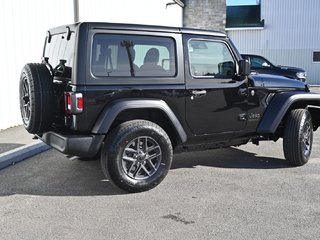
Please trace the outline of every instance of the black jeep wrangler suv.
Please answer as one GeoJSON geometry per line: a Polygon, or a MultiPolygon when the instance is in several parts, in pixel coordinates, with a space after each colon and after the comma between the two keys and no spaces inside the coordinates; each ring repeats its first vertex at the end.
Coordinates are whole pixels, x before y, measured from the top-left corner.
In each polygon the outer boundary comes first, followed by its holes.
{"type": "Polygon", "coordinates": [[[307,163],[312,150],[313,133],[320,124],[320,96],[310,92],[306,83],[279,76],[265,75],[250,75],[250,66],[241,56],[227,36],[220,32],[167,27],[87,22],[54,28],[48,31],[43,52],[42,63],[27,63],[22,70],[20,81],[20,100],[23,123],[28,132],[36,135],[45,142],[66,155],[84,158],[91,158],[100,154],[102,168],[106,176],[117,186],[129,192],[145,191],[154,187],[163,180],[171,166],[173,152],[201,150],[241,145],[250,142],[257,144],[262,140],[277,140],[282,137],[285,158],[292,165],[299,166],[307,163]]]}

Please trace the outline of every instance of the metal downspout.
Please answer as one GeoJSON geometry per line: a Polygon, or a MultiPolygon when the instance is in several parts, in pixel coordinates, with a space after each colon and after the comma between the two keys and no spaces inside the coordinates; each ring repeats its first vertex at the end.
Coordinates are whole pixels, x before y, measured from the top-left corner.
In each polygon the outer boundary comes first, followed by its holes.
{"type": "Polygon", "coordinates": [[[77,0],[73,0],[74,15],[74,22],[79,22],[79,1],[77,0]]]}

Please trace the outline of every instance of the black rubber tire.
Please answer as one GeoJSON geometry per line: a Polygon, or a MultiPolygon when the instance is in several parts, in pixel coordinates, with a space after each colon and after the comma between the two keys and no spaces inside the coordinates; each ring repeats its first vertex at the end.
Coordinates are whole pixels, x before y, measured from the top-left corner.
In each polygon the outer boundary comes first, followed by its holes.
{"type": "Polygon", "coordinates": [[[128,192],[139,192],[146,191],[155,187],[165,178],[171,166],[173,153],[172,147],[170,139],[164,130],[156,124],[152,122],[144,120],[134,120],[132,121],[124,122],[114,129],[107,136],[101,154],[101,163],[102,169],[106,177],[113,183],[120,188],[128,192]],[[159,166],[151,176],[146,179],[134,179],[126,173],[123,167],[122,158],[126,145],[140,136],[144,136],[152,138],[158,145],[162,154],[159,160],[159,166]]]}
{"type": "Polygon", "coordinates": [[[287,119],[283,139],[283,146],[284,154],[286,159],[291,165],[296,166],[301,166],[307,163],[310,157],[312,148],[313,136],[313,127],[311,115],[308,110],[304,109],[293,109],[290,113],[287,119]]]}
{"type": "Polygon", "coordinates": [[[26,130],[30,133],[34,134],[38,134],[44,132],[51,124],[53,116],[54,110],[54,90],[53,79],[50,72],[44,64],[30,63],[25,65],[21,72],[19,89],[20,95],[20,108],[23,124],[26,130]],[[28,96],[26,96],[26,91],[28,91],[28,96]]]}

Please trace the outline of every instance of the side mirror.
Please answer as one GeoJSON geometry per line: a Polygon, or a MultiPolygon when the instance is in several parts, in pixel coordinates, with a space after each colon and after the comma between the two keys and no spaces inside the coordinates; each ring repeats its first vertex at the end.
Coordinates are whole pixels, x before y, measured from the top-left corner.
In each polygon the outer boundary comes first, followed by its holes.
{"type": "Polygon", "coordinates": [[[242,76],[248,76],[250,74],[251,70],[251,68],[249,62],[246,60],[243,59],[239,61],[239,75],[242,76]]]}
{"type": "Polygon", "coordinates": [[[262,65],[263,68],[270,68],[271,67],[268,63],[264,62],[262,65]]]}

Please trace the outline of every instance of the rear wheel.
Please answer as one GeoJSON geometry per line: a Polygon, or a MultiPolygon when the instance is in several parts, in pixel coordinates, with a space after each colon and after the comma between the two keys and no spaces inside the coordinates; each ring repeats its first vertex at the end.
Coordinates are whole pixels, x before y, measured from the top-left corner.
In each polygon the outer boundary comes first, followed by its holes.
{"type": "Polygon", "coordinates": [[[296,166],[301,166],[307,163],[310,157],[312,148],[313,138],[313,127],[311,115],[308,110],[304,109],[295,109],[290,112],[287,120],[283,140],[283,144],[284,154],[286,159],[291,165],[296,166]]]}
{"type": "Polygon", "coordinates": [[[172,158],[172,146],[169,138],[165,131],[159,126],[151,122],[143,120],[136,120],[123,123],[117,127],[108,135],[102,151],[101,160],[102,168],[105,174],[114,184],[128,192],[139,192],[148,190],[158,185],[164,178],[167,174],[171,166],[172,158]]]}
{"type": "Polygon", "coordinates": [[[53,82],[52,77],[49,71],[45,65],[41,64],[30,63],[25,65],[21,73],[19,90],[20,88],[20,108],[23,124],[27,131],[34,134],[43,132],[49,127],[51,123],[54,110],[53,97],[53,82]]]}

